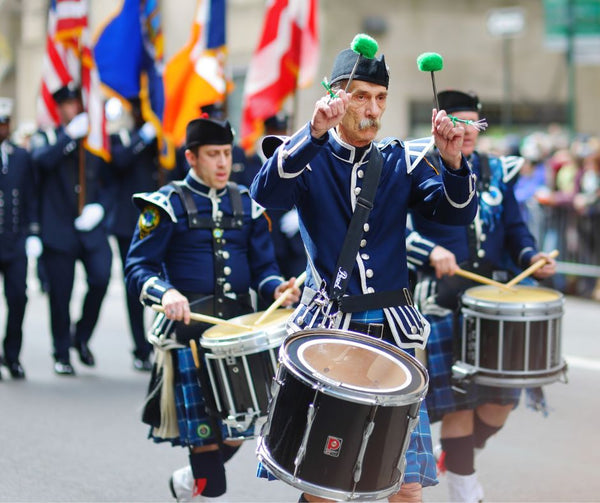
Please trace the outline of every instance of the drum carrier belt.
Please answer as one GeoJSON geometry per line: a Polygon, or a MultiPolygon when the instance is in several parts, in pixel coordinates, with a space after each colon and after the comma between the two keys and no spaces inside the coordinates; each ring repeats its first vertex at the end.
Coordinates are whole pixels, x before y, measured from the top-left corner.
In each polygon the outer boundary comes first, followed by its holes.
{"type": "Polygon", "coordinates": [[[171,186],[175,189],[182,201],[188,218],[189,229],[212,229],[213,258],[214,266],[214,312],[216,316],[223,317],[223,304],[225,300],[225,293],[224,286],[226,282],[225,268],[224,229],[241,229],[243,225],[243,208],[241,196],[238,185],[234,182],[228,182],[227,187],[230,198],[233,216],[200,217],[190,189],[182,182],[171,182],[171,186]]]}
{"type": "Polygon", "coordinates": [[[365,172],[364,181],[360,193],[357,197],[355,206],[335,269],[336,278],[330,289],[329,296],[339,307],[342,312],[356,312],[377,309],[384,307],[412,304],[407,289],[378,292],[363,295],[343,296],[348,286],[356,260],[357,255],[364,230],[364,226],[373,207],[373,203],[383,164],[383,157],[374,143],[365,172]]]}

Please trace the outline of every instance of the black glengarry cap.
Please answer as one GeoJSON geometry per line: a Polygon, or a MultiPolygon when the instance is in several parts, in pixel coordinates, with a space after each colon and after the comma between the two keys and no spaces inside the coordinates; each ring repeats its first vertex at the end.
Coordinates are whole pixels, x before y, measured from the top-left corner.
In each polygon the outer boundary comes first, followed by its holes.
{"type": "Polygon", "coordinates": [[[234,134],[230,124],[227,120],[221,121],[221,120],[206,118],[199,118],[189,122],[186,127],[186,148],[190,148],[205,145],[224,145],[233,143],[234,134]]]}

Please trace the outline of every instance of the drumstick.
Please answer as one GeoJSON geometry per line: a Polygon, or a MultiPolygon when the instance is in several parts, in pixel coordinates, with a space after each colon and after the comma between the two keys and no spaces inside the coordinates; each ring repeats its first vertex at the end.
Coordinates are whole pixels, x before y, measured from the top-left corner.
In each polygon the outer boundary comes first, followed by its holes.
{"type": "Polygon", "coordinates": [[[293,286],[286,289],[264,312],[254,323],[255,326],[260,324],[265,319],[283,303],[292,291],[295,286],[300,287],[306,279],[306,270],[297,277],[295,282],[293,286]]]}
{"type": "Polygon", "coordinates": [[[504,290],[510,290],[510,286],[472,272],[464,270],[460,268],[456,269],[455,274],[471,280],[500,288],[504,290]]]}
{"type": "MultiPolygon", "coordinates": [[[[253,330],[253,327],[239,323],[227,321],[227,320],[198,313],[191,312],[190,317],[192,320],[216,325],[221,325],[242,330],[253,330]]],[[[164,307],[156,304],[154,304],[151,308],[158,312],[163,313],[165,312],[164,307]]]]}
{"type": "MultiPolygon", "coordinates": [[[[515,285],[534,272],[544,266],[547,262],[547,258],[541,258],[538,260],[521,273],[505,284],[507,287],[511,287],[515,285]]],[[[548,254],[549,258],[554,258],[559,255],[559,251],[555,249],[548,254]]]]}
{"type": "Polygon", "coordinates": [[[197,351],[197,347],[196,343],[194,339],[190,339],[189,344],[192,352],[192,356],[194,361],[195,367],[200,370],[200,363],[197,351]]]}

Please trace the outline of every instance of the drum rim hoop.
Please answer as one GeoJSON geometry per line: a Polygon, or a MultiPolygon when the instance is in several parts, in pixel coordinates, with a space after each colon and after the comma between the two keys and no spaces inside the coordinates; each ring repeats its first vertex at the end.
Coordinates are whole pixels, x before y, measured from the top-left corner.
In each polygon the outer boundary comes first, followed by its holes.
{"type": "Polygon", "coordinates": [[[424,399],[427,393],[429,382],[428,372],[418,360],[399,348],[385,341],[375,339],[364,334],[334,329],[311,329],[295,332],[287,337],[281,346],[279,352],[279,364],[304,384],[316,389],[328,396],[344,399],[351,402],[368,405],[391,406],[402,406],[411,405],[424,399]],[[422,379],[423,384],[421,388],[408,393],[368,393],[350,388],[333,388],[331,384],[324,381],[315,381],[292,361],[286,351],[287,347],[298,338],[312,335],[323,335],[327,337],[346,337],[350,335],[357,338],[366,343],[371,342],[384,349],[392,350],[392,353],[399,354],[408,367],[412,365],[422,379]]]}

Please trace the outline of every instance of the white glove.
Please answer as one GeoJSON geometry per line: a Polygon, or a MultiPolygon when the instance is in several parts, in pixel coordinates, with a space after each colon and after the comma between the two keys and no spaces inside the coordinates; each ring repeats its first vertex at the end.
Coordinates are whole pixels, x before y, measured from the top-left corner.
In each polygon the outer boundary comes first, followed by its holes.
{"type": "Polygon", "coordinates": [[[78,139],[83,137],[87,135],[89,127],[89,120],[87,112],[83,112],[74,117],[65,128],[65,131],[68,136],[73,139],[78,139]]]}
{"type": "Polygon", "coordinates": [[[280,227],[282,232],[290,239],[298,232],[299,228],[299,219],[297,209],[293,209],[283,215],[280,220],[280,227]]]}
{"type": "Polygon", "coordinates": [[[80,231],[90,231],[98,225],[104,216],[104,209],[99,203],[92,203],[84,206],[81,215],[76,218],[74,222],[75,228],[80,231]]]}
{"type": "Polygon", "coordinates": [[[27,236],[25,243],[25,249],[27,257],[31,259],[37,259],[41,254],[43,250],[42,240],[37,236],[27,236]]]}
{"type": "Polygon", "coordinates": [[[139,133],[143,141],[147,144],[151,142],[156,136],[156,130],[153,124],[149,122],[145,122],[140,129],[139,133]]]}

